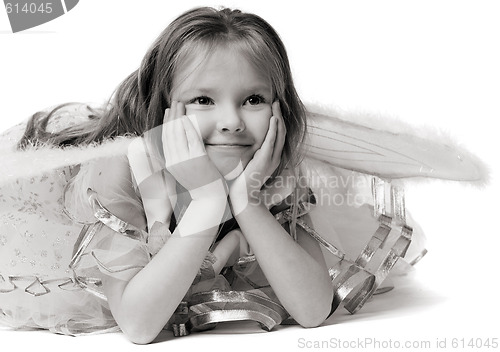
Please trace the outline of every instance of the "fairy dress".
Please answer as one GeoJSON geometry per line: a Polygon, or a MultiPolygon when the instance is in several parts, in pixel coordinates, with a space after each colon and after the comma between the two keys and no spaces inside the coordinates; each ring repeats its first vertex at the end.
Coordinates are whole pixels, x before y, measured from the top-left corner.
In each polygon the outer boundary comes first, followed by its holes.
{"type": "MultiPolygon", "coordinates": [[[[102,278],[107,275],[128,281],[146,265],[166,241],[183,209],[174,211],[168,219],[147,225],[154,211],[140,194],[136,175],[131,170],[127,156],[130,139],[124,138],[94,146],[69,148],[42,147],[25,151],[16,151],[16,146],[26,126],[23,122],[0,135],[2,166],[0,173],[0,324],[15,328],[40,328],[71,335],[119,330],[109,309],[102,287],[102,278]],[[105,183],[111,197],[103,197],[100,174],[113,176],[114,183],[105,183]]],[[[480,160],[454,145],[428,136],[423,138],[405,130],[392,131],[387,125],[377,129],[365,121],[354,123],[317,107],[309,107],[309,134],[305,143],[306,157],[298,170],[287,170],[281,182],[262,191],[266,204],[279,222],[288,226],[293,237],[295,228],[300,227],[320,243],[328,266],[334,292],[332,312],[342,304],[353,314],[381,287],[388,275],[406,271],[425,254],[423,232],[405,210],[403,180],[412,177],[433,177],[469,182],[481,181],[484,177],[480,160]]],[[[212,268],[215,259],[209,251],[192,286],[167,325],[178,336],[187,335],[190,330],[210,328],[219,321],[256,320],[266,331],[281,323],[294,323],[268,284],[249,247],[240,244],[239,254],[216,276],[212,268]]],[[[89,119],[90,111],[85,104],[73,104],[59,110],[50,120],[47,131],[56,131],[89,119]]],[[[229,216],[219,229],[218,240],[238,224],[229,216]]]]}

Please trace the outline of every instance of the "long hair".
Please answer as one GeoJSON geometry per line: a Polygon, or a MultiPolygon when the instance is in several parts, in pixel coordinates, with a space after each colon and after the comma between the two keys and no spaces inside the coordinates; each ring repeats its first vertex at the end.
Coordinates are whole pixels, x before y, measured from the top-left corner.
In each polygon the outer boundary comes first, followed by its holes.
{"type": "Polygon", "coordinates": [[[300,156],[300,147],[306,131],[305,109],[295,89],[287,54],[283,43],[274,29],[259,16],[225,8],[220,10],[202,6],[186,12],[173,21],[159,36],[147,52],[143,59],[139,68],[128,76],[117,88],[106,107],[100,112],[96,111],[95,118],[85,124],[68,128],[56,133],[44,133],[45,128],[49,119],[61,106],[46,114],[36,113],[31,119],[24,135],[18,145],[20,149],[40,142],[62,146],[94,143],[124,135],[140,135],[162,123],[164,112],[170,105],[170,94],[175,75],[179,68],[191,55],[200,54],[204,50],[207,56],[222,45],[230,45],[242,51],[249,61],[270,78],[275,99],[279,100],[287,131],[282,161],[275,174],[279,174],[286,166],[294,166],[298,164],[300,156]]]}

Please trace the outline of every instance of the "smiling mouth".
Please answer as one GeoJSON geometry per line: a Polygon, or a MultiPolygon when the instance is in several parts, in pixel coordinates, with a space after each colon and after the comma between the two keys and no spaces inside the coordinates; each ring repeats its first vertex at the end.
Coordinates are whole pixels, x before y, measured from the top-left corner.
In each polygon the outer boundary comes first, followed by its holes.
{"type": "Polygon", "coordinates": [[[244,148],[252,146],[248,144],[224,144],[226,143],[218,144],[209,144],[209,143],[205,145],[211,147],[229,148],[244,148]]]}
{"type": "Polygon", "coordinates": [[[207,151],[210,152],[210,151],[214,152],[218,154],[223,153],[221,154],[236,155],[241,155],[251,148],[251,145],[245,144],[206,144],[205,146],[207,151]]]}

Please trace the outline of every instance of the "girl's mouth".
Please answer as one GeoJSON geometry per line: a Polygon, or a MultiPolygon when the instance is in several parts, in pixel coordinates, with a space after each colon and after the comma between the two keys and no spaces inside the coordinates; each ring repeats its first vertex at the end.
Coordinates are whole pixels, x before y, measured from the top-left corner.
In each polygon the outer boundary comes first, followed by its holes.
{"type": "Polygon", "coordinates": [[[205,142],[205,146],[210,147],[231,149],[246,148],[250,147],[254,144],[250,141],[236,140],[225,139],[227,140],[223,140],[217,141],[215,140],[211,141],[207,141],[205,142]]]}
{"type": "Polygon", "coordinates": [[[220,144],[207,144],[205,145],[207,150],[211,150],[219,152],[236,153],[242,152],[247,149],[251,147],[251,145],[243,144],[228,144],[222,143],[220,144]]]}
{"type": "Polygon", "coordinates": [[[206,144],[206,146],[214,147],[227,148],[239,148],[250,147],[250,145],[246,144],[227,144],[224,143],[220,144],[206,144]]]}
{"type": "Polygon", "coordinates": [[[213,153],[223,155],[232,156],[236,156],[240,157],[251,149],[252,145],[248,144],[221,143],[211,143],[205,145],[206,151],[213,154],[213,153]]]}

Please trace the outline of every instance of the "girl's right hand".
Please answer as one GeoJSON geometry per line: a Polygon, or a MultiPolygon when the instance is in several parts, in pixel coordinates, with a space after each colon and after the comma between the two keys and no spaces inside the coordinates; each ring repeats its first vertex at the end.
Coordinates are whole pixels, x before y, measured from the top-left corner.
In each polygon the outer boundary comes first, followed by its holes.
{"type": "Polygon", "coordinates": [[[190,194],[193,200],[205,198],[226,197],[228,192],[226,182],[206,153],[204,144],[193,123],[185,114],[185,108],[184,103],[173,101],[170,109],[166,109],[162,129],[162,141],[167,170],[190,194]]]}

